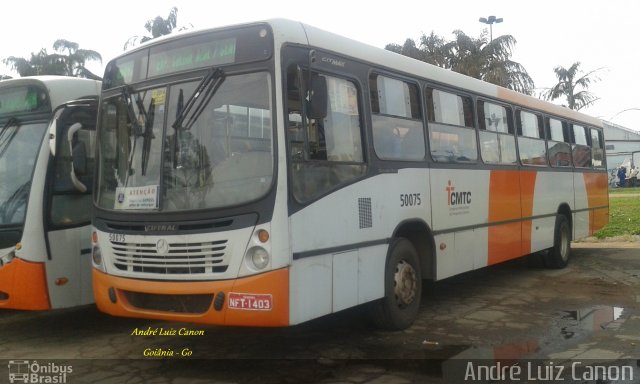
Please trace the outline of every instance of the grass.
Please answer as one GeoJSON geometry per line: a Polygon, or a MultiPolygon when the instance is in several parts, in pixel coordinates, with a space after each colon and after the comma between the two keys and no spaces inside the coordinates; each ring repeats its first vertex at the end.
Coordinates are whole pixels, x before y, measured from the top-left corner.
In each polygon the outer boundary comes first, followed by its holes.
{"type": "Polygon", "coordinates": [[[610,196],[609,203],[609,223],[603,228],[595,234],[596,238],[601,239],[611,237],[623,237],[627,236],[640,235],[640,188],[625,188],[623,189],[614,189],[609,191],[610,196]]]}

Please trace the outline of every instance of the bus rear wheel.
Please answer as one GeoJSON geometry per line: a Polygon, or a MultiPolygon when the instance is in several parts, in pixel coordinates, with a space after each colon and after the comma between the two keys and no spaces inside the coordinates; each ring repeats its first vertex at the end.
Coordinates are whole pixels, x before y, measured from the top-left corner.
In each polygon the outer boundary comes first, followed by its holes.
{"type": "Polygon", "coordinates": [[[547,268],[560,269],[566,267],[568,264],[571,251],[571,228],[568,220],[565,215],[558,215],[556,219],[554,234],[554,243],[553,247],[549,249],[544,257],[544,263],[547,268]]]}
{"type": "Polygon", "coordinates": [[[417,317],[421,299],[422,279],[418,257],[415,247],[408,239],[398,238],[393,241],[388,250],[385,271],[385,297],[371,304],[371,314],[372,320],[376,326],[389,330],[402,330],[411,326],[417,317]]]}

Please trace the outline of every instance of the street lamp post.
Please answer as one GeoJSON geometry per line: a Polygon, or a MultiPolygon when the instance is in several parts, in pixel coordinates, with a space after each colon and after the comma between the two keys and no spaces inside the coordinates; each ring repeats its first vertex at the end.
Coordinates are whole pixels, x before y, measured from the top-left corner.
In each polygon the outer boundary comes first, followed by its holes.
{"type": "Polygon", "coordinates": [[[492,25],[495,23],[499,23],[503,22],[503,18],[496,18],[496,17],[492,15],[487,18],[481,17],[478,22],[484,23],[489,25],[490,29],[490,41],[492,41],[492,25]]]}

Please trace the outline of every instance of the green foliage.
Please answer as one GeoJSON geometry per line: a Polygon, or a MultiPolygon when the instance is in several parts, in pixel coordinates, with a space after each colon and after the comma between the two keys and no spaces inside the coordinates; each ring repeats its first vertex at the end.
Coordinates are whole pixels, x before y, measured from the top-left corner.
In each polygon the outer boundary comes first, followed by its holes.
{"type": "MultiPolygon", "coordinates": [[[[155,18],[147,20],[144,27],[152,36],[133,36],[127,40],[124,45],[124,50],[134,46],[148,41],[158,37],[172,33],[177,26],[177,15],[178,11],[177,7],[172,7],[169,14],[166,19],[165,19],[160,16],[156,16],[155,18]]],[[[185,28],[180,28],[181,30],[185,28]]]]}
{"type": "Polygon", "coordinates": [[[595,234],[595,237],[601,239],[609,237],[613,237],[635,235],[640,235],[640,188],[625,188],[610,191],[609,222],[606,226],[595,234]]]}
{"type": "Polygon", "coordinates": [[[54,41],[53,48],[55,53],[49,54],[44,47],[37,53],[31,53],[31,57],[28,59],[20,57],[11,56],[2,60],[2,62],[17,72],[22,77],[41,75],[49,75],[70,76],[97,79],[101,78],[89,71],[85,66],[87,61],[102,61],[101,55],[98,52],[91,50],[80,49],[77,43],[62,39],[54,41]]]}
{"type": "Polygon", "coordinates": [[[481,34],[479,38],[470,37],[460,30],[453,31],[455,39],[451,41],[447,41],[433,32],[429,35],[423,34],[420,38],[420,43],[418,47],[413,39],[407,39],[403,45],[395,44],[388,44],[385,49],[460,73],[520,92],[531,96],[534,88],[534,82],[522,65],[510,59],[516,43],[515,37],[508,35],[504,35],[492,40],[488,40],[486,31],[481,34]]]}
{"type": "Polygon", "coordinates": [[[564,97],[567,101],[567,107],[573,110],[579,110],[592,104],[599,99],[588,90],[590,84],[600,80],[594,74],[602,68],[590,71],[584,75],[579,68],[581,62],[574,62],[568,69],[558,65],[554,70],[558,83],[543,93],[541,96],[547,100],[553,100],[564,97]]]}

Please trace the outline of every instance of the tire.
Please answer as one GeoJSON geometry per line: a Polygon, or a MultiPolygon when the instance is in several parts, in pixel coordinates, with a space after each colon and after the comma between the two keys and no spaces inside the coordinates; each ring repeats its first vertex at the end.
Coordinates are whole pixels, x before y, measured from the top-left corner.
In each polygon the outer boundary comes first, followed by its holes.
{"type": "Polygon", "coordinates": [[[549,249],[544,257],[544,263],[547,268],[558,269],[566,267],[569,261],[571,250],[571,227],[567,218],[565,215],[558,215],[556,219],[554,234],[554,243],[553,247],[549,249]]]}
{"type": "Polygon", "coordinates": [[[417,317],[421,301],[422,279],[417,252],[411,242],[404,238],[396,238],[391,244],[388,250],[385,271],[385,296],[381,299],[371,303],[370,310],[371,319],[377,327],[388,330],[402,330],[411,326],[417,317]]]}

